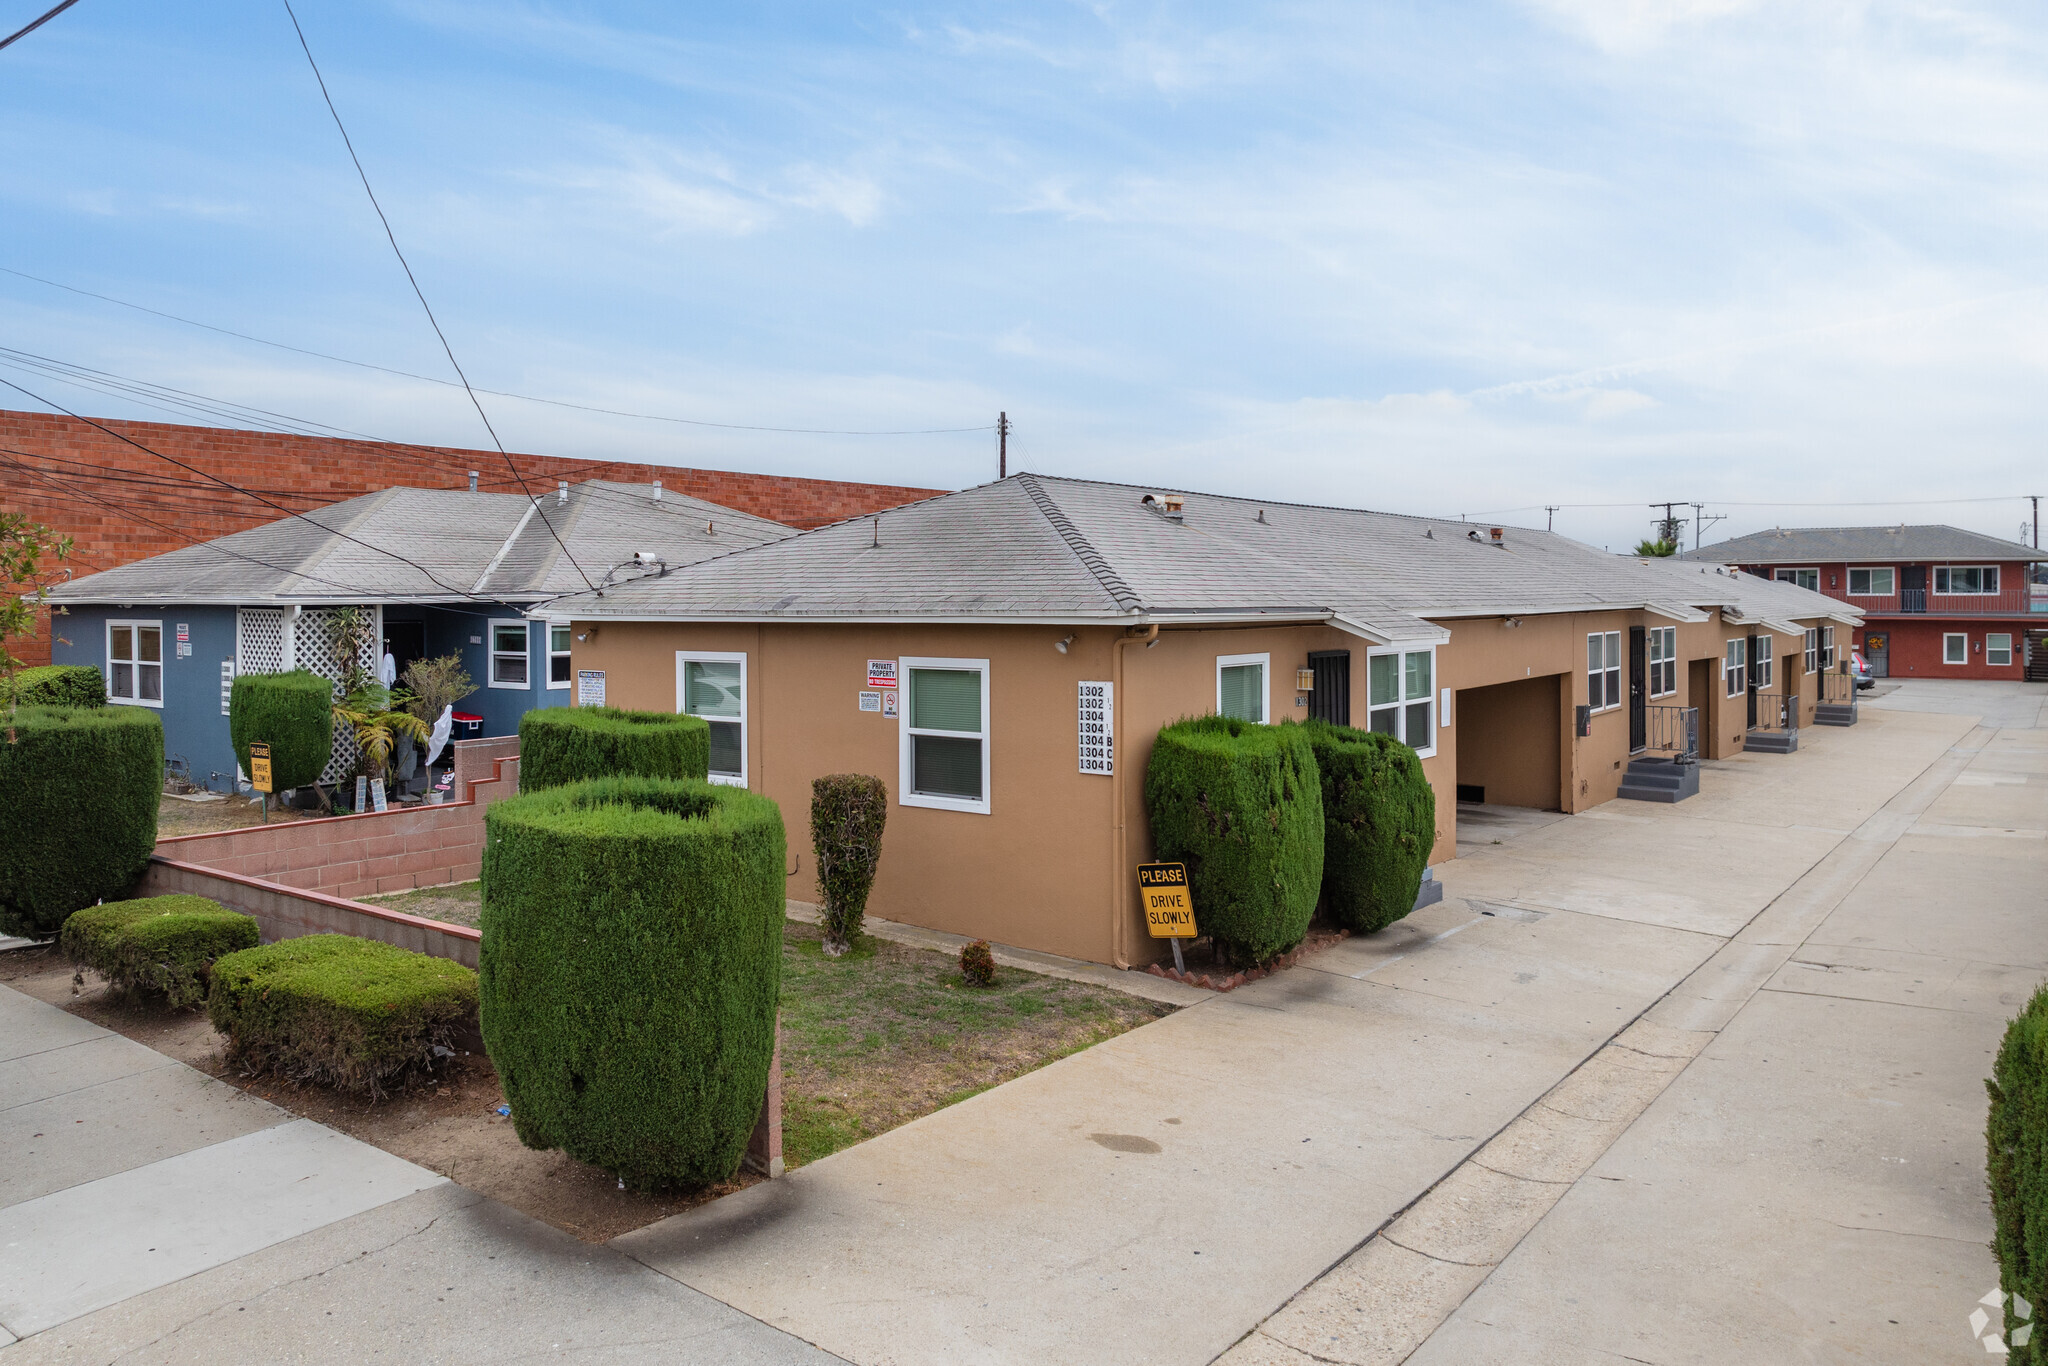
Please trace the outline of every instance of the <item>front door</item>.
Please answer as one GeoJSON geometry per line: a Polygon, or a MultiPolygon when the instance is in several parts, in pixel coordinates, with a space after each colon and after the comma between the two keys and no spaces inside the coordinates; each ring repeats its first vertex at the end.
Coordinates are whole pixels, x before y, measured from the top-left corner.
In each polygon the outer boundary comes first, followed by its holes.
{"type": "Polygon", "coordinates": [[[1903,565],[1900,570],[1900,608],[1901,612],[1924,613],[1927,609],[1926,599],[1927,571],[1926,565],[1903,565]]]}
{"type": "Polygon", "coordinates": [[[1309,696],[1309,713],[1311,718],[1339,725],[1350,725],[1350,702],[1349,651],[1310,652],[1308,657],[1314,684],[1309,696]]]}
{"type": "Polygon", "coordinates": [[[1638,626],[1629,629],[1629,703],[1630,753],[1638,753],[1645,749],[1647,737],[1646,636],[1645,628],[1638,626]]]}
{"type": "Polygon", "coordinates": [[[1866,668],[1872,678],[1883,678],[1889,676],[1888,662],[1889,642],[1888,632],[1867,632],[1862,646],[1866,668]]]}
{"type": "Polygon", "coordinates": [[[1746,673],[1746,705],[1747,709],[1746,728],[1753,731],[1757,725],[1759,680],[1759,658],[1758,653],[1759,637],[1752,635],[1747,638],[1746,655],[1748,662],[1746,673]]]}

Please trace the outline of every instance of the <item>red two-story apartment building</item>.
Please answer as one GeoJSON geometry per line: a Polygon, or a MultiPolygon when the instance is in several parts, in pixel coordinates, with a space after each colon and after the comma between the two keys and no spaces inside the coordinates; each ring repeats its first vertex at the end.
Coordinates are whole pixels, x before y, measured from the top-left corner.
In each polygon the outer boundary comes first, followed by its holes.
{"type": "Polygon", "coordinates": [[[2048,584],[2034,583],[2033,565],[2048,560],[2038,548],[1944,525],[1772,529],[1705,547],[1684,557],[1741,568],[1757,575],[1797,584],[1863,608],[1866,620],[1853,636],[1873,676],[1997,679],[2048,677],[2048,584]]]}

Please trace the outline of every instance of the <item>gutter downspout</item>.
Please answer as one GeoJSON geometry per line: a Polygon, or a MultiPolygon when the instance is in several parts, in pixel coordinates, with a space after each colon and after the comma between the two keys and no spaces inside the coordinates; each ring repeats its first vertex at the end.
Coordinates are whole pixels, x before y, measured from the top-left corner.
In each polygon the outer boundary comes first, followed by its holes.
{"type": "Polygon", "coordinates": [[[1126,805],[1124,787],[1127,751],[1121,740],[1128,703],[1124,685],[1126,647],[1134,643],[1151,644],[1159,638],[1160,626],[1154,621],[1141,630],[1130,628],[1112,643],[1112,688],[1116,701],[1112,721],[1112,753],[1120,756],[1112,769],[1112,801],[1114,812],[1111,891],[1112,917],[1112,965],[1122,970],[1133,967],[1126,941],[1128,926],[1122,908],[1123,877],[1127,864],[1126,805]]]}

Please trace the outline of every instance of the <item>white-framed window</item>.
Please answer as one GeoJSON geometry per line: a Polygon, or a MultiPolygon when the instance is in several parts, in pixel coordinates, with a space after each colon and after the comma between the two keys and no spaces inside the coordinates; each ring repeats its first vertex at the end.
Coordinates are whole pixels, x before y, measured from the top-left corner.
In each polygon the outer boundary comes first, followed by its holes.
{"type": "Polygon", "coordinates": [[[1596,712],[1619,706],[1622,700],[1621,632],[1595,632],[1588,635],[1587,660],[1588,695],[1590,707],[1596,712]]]}
{"type": "Polygon", "coordinates": [[[109,702],[162,708],[163,704],[163,625],[159,621],[108,621],[107,626],[107,684],[109,702]]]}
{"type": "Polygon", "coordinates": [[[746,706],[746,657],[743,653],[677,652],[677,712],[704,718],[710,726],[709,781],[738,787],[747,785],[746,706]]]}
{"type": "Polygon", "coordinates": [[[1397,646],[1368,651],[1368,729],[1396,737],[1426,758],[1435,753],[1436,713],[1434,647],[1410,648],[1397,646]]]}
{"type": "Polygon", "coordinates": [[[572,686],[573,672],[571,657],[571,625],[566,622],[548,622],[545,628],[548,634],[548,666],[547,687],[552,690],[566,690],[572,686]]]}
{"type": "Polygon", "coordinates": [[[1821,666],[1820,657],[1820,629],[1816,627],[1805,630],[1803,666],[1803,671],[1809,674],[1818,672],[1821,666]]]}
{"type": "Polygon", "coordinates": [[[1725,641],[1724,654],[1724,692],[1727,697],[1743,696],[1747,689],[1747,639],[1739,637],[1725,641]]]}
{"type": "Polygon", "coordinates": [[[1778,568],[1773,575],[1776,581],[1792,583],[1797,586],[1818,592],[1819,577],[1817,568],[1778,568]]]}
{"type": "Polygon", "coordinates": [[[487,624],[488,686],[493,688],[526,689],[530,687],[529,633],[527,620],[490,619],[487,624]]]}
{"type": "Polygon", "coordinates": [[[2013,663],[2012,637],[2010,633],[1987,633],[1984,639],[1984,649],[1987,666],[2006,667],[2013,663]]]}
{"type": "Polygon", "coordinates": [[[1831,625],[1820,627],[1821,639],[1821,669],[1828,671],[1834,670],[1836,662],[1835,628],[1831,625]]]}
{"type": "Polygon", "coordinates": [[[1893,596],[1896,591],[1895,568],[1888,566],[1877,567],[1851,567],[1848,571],[1848,595],[1855,596],[1886,597],[1893,596]]]}
{"type": "Polygon", "coordinates": [[[1264,724],[1268,721],[1268,710],[1270,658],[1269,654],[1222,655],[1217,658],[1217,715],[1264,724]]]}
{"type": "Polygon", "coordinates": [[[989,661],[983,659],[904,658],[899,661],[901,684],[899,803],[903,805],[989,814],[991,809],[989,750],[989,661]]]}
{"type": "Polygon", "coordinates": [[[1678,689],[1676,627],[1651,627],[1647,633],[1650,694],[1653,698],[1675,694],[1678,689]]]}
{"type": "Polygon", "coordinates": [[[1943,637],[1943,664],[1948,665],[1963,665],[1968,663],[1968,639],[1966,633],[1945,633],[1943,637]]]}
{"type": "Polygon", "coordinates": [[[1756,637],[1756,644],[1751,660],[1751,670],[1756,690],[1767,691],[1773,686],[1775,675],[1774,638],[1767,634],[1756,637]]]}
{"type": "Polygon", "coordinates": [[[1983,566],[1937,566],[1934,571],[1935,593],[1945,595],[1996,595],[1999,591],[1999,568],[1995,565],[1983,566]]]}

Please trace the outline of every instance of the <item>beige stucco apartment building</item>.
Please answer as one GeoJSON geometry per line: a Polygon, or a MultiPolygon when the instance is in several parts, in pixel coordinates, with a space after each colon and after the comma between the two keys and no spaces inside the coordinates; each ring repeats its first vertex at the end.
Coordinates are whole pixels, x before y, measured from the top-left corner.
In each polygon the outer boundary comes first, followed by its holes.
{"type": "Polygon", "coordinates": [[[1151,855],[1142,783],[1154,734],[1174,718],[1219,711],[1275,722],[1317,715],[1395,734],[1415,747],[1438,796],[1437,860],[1455,857],[1458,799],[1574,812],[1616,798],[1629,771],[1692,750],[1710,759],[1736,752],[1794,697],[1799,725],[1813,722],[1835,627],[1854,623],[1854,610],[1800,588],[1696,566],[1610,556],[1548,533],[1023,475],[548,605],[550,619],[571,618],[579,698],[627,708],[695,711],[714,725],[714,778],[743,783],[780,803],[799,858],[789,894],[814,900],[807,836],[811,779],[835,771],[882,776],[892,800],[873,914],[1120,966],[1158,958],[1138,913],[1134,866],[1151,855]]]}

